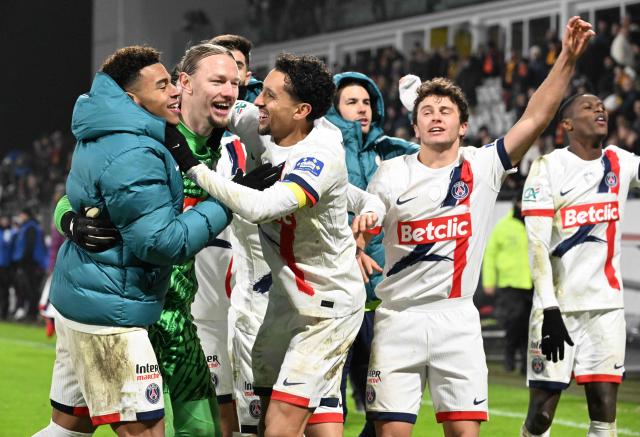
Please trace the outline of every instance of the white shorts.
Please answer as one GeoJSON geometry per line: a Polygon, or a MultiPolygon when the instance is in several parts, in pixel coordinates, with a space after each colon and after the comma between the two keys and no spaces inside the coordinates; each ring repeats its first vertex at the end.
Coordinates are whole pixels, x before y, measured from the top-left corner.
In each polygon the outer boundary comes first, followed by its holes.
{"type": "Polygon", "coordinates": [[[375,421],[394,421],[415,423],[420,406],[425,385],[428,382],[431,397],[438,422],[463,420],[488,421],[488,393],[487,370],[478,312],[470,299],[447,302],[446,308],[427,310],[405,310],[399,311],[378,307],[375,314],[374,331],[366,391],[367,419],[375,421]]]}
{"type": "Polygon", "coordinates": [[[211,320],[194,320],[200,340],[202,348],[206,357],[212,380],[215,387],[217,400],[219,404],[229,403],[233,401],[233,376],[229,350],[228,327],[228,320],[215,321],[211,320]]]}
{"type": "Polygon", "coordinates": [[[118,333],[105,335],[88,333],[72,329],[63,317],[56,316],[56,359],[54,365],[50,395],[51,403],[54,408],[65,413],[77,416],[90,416],[93,424],[97,425],[131,421],[146,421],[164,418],[164,406],[162,386],[162,380],[157,361],[146,330],[141,328],[121,328],[118,333]]]}
{"type": "Polygon", "coordinates": [[[343,368],[348,351],[362,323],[364,309],[348,316],[337,318],[318,318],[299,315],[291,305],[287,296],[279,296],[271,292],[264,322],[257,334],[252,353],[252,366],[254,378],[254,392],[260,396],[269,396],[273,399],[308,408],[327,407],[334,409],[340,407],[340,420],[334,416],[335,421],[342,421],[342,412],[340,398],[340,386],[343,368]]]}
{"type": "Polygon", "coordinates": [[[543,310],[534,308],[530,317],[527,379],[528,387],[550,390],[562,390],[568,387],[573,374],[578,384],[593,382],[605,382],[620,383],[624,372],[626,325],[623,309],[604,310],[564,313],[563,318],[569,335],[575,346],[564,345],[564,360],[555,363],[547,360],[540,350],[541,331],[543,319],[543,310]]]}

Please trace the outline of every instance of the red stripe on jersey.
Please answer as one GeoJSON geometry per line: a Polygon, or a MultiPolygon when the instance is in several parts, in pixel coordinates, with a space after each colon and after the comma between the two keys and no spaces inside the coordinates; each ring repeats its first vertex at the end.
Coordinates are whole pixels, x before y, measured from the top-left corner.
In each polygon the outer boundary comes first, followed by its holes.
{"type": "Polygon", "coordinates": [[[598,374],[592,374],[588,375],[581,375],[575,377],[577,383],[582,385],[582,384],[594,382],[605,382],[621,384],[622,380],[622,375],[598,374]]]}
{"type": "MultiPolygon", "coordinates": [[[[606,231],[607,247],[607,256],[605,262],[604,272],[610,286],[615,289],[621,290],[619,282],[616,276],[616,271],[612,264],[613,257],[615,252],[615,240],[617,227],[616,222],[612,221],[608,223],[606,231]]],[[[617,179],[617,182],[614,186],[610,187],[610,191],[615,194],[618,195],[621,182],[620,175],[620,164],[617,154],[611,150],[606,150],[605,154],[609,160],[611,165],[611,170],[615,175],[617,179]]]]}
{"type": "Polygon", "coordinates": [[[365,232],[372,235],[379,235],[382,231],[382,227],[380,226],[376,226],[376,227],[369,229],[368,228],[365,232]]]}
{"type": "MultiPolygon", "coordinates": [[[[449,298],[457,298],[461,296],[461,291],[462,275],[467,263],[467,252],[469,245],[469,241],[470,235],[456,239],[456,246],[454,250],[454,266],[452,286],[449,296],[449,298]]],[[[460,179],[468,185],[468,195],[458,204],[469,206],[473,190],[473,175],[469,161],[463,161],[460,179]]]]}
{"type": "Polygon", "coordinates": [[[277,400],[301,407],[307,408],[309,404],[310,400],[307,398],[300,396],[294,395],[273,389],[271,396],[271,400],[277,400]]]}
{"type": "Polygon", "coordinates": [[[95,426],[106,424],[116,423],[121,421],[120,413],[116,412],[117,413],[105,414],[107,415],[93,416],[91,418],[92,424],[95,426]]]}
{"type": "Polygon", "coordinates": [[[185,212],[199,203],[205,200],[208,197],[202,197],[198,198],[190,197],[185,196],[183,202],[183,211],[185,212]]]}
{"type": "Polygon", "coordinates": [[[233,256],[232,256],[229,263],[227,271],[225,277],[225,286],[226,296],[230,298],[232,291],[231,283],[232,275],[233,256]]]}
{"type": "Polygon", "coordinates": [[[436,419],[439,424],[446,421],[466,421],[470,420],[479,421],[488,421],[488,416],[487,412],[481,411],[455,411],[453,412],[440,412],[436,413],[436,419]]]}
{"type": "Polygon", "coordinates": [[[310,419],[308,420],[307,424],[328,423],[344,423],[343,413],[318,413],[312,415],[310,419]]]}
{"type": "Polygon", "coordinates": [[[73,407],[72,414],[74,416],[88,416],[90,415],[88,407],[73,407]]]}
{"type": "Polygon", "coordinates": [[[238,139],[234,139],[232,143],[235,150],[238,161],[237,163],[238,167],[238,168],[242,169],[246,174],[246,155],[243,148],[240,140],[238,139]]]}
{"type": "Polygon", "coordinates": [[[305,281],[304,272],[300,270],[296,263],[293,248],[295,237],[296,221],[295,216],[292,214],[278,220],[281,226],[280,235],[280,254],[294,274],[296,283],[298,290],[313,297],[315,292],[309,283],[305,281]]]}
{"type": "Polygon", "coordinates": [[[528,210],[522,210],[522,215],[525,216],[537,216],[550,217],[554,217],[555,211],[552,209],[530,209],[528,210]]]}

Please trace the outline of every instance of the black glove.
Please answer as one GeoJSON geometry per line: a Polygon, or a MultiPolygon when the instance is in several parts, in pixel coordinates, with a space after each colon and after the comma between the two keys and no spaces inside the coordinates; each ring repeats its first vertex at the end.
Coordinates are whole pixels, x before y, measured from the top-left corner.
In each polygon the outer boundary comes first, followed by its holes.
{"type": "MultiPolygon", "coordinates": [[[[81,216],[72,211],[65,213],[61,219],[60,225],[66,237],[82,248],[89,252],[102,252],[115,246],[121,238],[117,229],[109,219],[105,218],[94,218],[81,216]]],[[[96,210],[94,208],[88,210],[96,210]]]]}
{"type": "Polygon", "coordinates": [[[169,151],[179,166],[182,172],[186,172],[191,168],[201,163],[193,156],[186,139],[178,130],[176,126],[166,122],[165,135],[165,146],[169,151]]]}
{"type": "Polygon", "coordinates": [[[239,168],[232,180],[233,182],[261,191],[272,186],[272,185],[279,180],[284,166],[284,162],[276,166],[273,166],[269,163],[265,163],[246,174],[239,168]]]}
{"type": "Polygon", "coordinates": [[[574,344],[568,333],[562,318],[561,313],[559,308],[551,308],[543,310],[542,338],[540,346],[541,352],[545,355],[546,359],[556,362],[564,359],[564,344],[566,340],[568,345],[573,346],[574,344]]]}

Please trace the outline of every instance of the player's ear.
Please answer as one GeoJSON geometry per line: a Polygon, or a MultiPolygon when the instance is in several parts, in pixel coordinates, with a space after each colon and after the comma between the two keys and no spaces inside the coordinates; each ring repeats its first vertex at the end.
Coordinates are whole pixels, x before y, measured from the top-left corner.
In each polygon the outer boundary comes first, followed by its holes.
{"type": "Polygon", "coordinates": [[[464,122],[463,124],[462,122],[459,128],[459,135],[461,138],[464,137],[468,128],[468,122],[464,122]]]}
{"type": "Polygon", "coordinates": [[[573,126],[571,120],[567,118],[561,120],[561,124],[565,131],[569,132],[573,130],[573,126]]]}
{"type": "Polygon", "coordinates": [[[177,82],[179,86],[180,89],[188,93],[188,94],[192,94],[192,83],[190,75],[182,71],[179,75],[177,82]]]}
{"type": "Polygon", "coordinates": [[[415,138],[420,139],[420,132],[418,127],[417,124],[413,124],[412,126],[414,130],[414,134],[415,138]]]}
{"type": "Polygon", "coordinates": [[[312,106],[308,103],[304,103],[297,104],[294,114],[294,119],[297,120],[306,119],[312,110],[312,106]]]}

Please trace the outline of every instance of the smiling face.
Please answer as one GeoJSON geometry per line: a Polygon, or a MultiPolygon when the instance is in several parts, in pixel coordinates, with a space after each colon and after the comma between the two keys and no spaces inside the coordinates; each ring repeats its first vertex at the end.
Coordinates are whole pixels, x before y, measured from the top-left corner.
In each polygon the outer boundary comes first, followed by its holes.
{"type": "Polygon", "coordinates": [[[272,135],[277,144],[279,144],[279,139],[284,138],[293,130],[296,122],[294,116],[300,103],[295,100],[285,88],[285,82],[286,74],[277,70],[273,70],[265,77],[263,90],[254,102],[259,109],[259,131],[260,135],[272,135]]]}
{"type": "Polygon", "coordinates": [[[127,94],[139,105],[151,113],[157,116],[165,119],[172,124],[177,124],[179,121],[180,112],[178,99],[179,95],[177,88],[171,83],[169,74],[164,66],[160,63],[156,63],[142,68],[139,72],[139,77],[127,90],[127,94]]]}
{"type": "Polygon", "coordinates": [[[370,131],[372,118],[371,100],[368,92],[363,86],[354,84],[343,87],[339,91],[339,100],[337,109],[340,114],[345,120],[358,122],[361,126],[362,132],[365,136],[370,131]]]}
{"type": "Polygon", "coordinates": [[[603,103],[598,97],[588,94],[575,97],[575,100],[564,114],[563,124],[568,133],[569,137],[573,138],[601,143],[608,134],[608,116],[603,103]]]}
{"type": "Polygon", "coordinates": [[[420,140],[421,145],[432,148],[441,149],[447,149],[455,145],[459,145],[460,139],[466,133],[467,123],[461,123],[459,110],[457,106],[449,97],[434,95],[429,95],[420,102],[416,110],[416,121],[414,125],[415,136],[420,140]]]}
{"type": "Polygon", "coordinates": [[[203,58],[199,61],[193,74],[181,73],[180,78],[181,87],[183,91],[182,102],[183,107],[189,106],[188,110],[194,119],[199,121],[206,120],[211,127],[226,127],[231,108],[237,99],[240,80],[237,66],[234,58],[226,54],[216,54],[203,58]]]}

